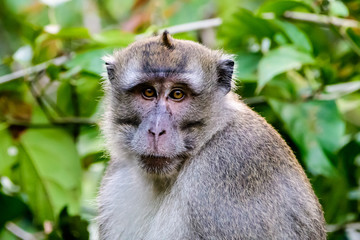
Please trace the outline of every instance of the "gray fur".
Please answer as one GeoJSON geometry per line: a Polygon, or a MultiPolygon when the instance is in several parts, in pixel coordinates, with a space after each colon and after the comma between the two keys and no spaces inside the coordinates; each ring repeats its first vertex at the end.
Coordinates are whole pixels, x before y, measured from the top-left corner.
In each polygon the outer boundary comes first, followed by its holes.
{"type": "Polygon", "coordinates": [[[165,35],[140,41],[106,59],[110,81],[106,80],[104,84],[106,93],[107,107],[102,126],[106,139],[111,158],[107,171],[102,183],[98,199],[99,211],[98,221],[99,225],[100,239],[114,240],[119,239],[173,240],[194,239],[326,239],[323,214],[319,203],[303,170],[290,149],[276,131],[259,116],[239,100],[229,89],[233,64],[229,57],[218,51],[213,51],[193,42],[177,40],[165,35]],[[167,85],[182,80],[194,93],[180,104],[174,103],[161,103],[157,100],[145,102],[129,89],[144,81],[150,82],[157,89],[166,89],[167,85]],[[140,157],[145,154],[155,156],[160,155],[171,160],[162,165],[155,171],[149,170],[140,157]],[[146,130],[156,123],[167,130],[155,150],[149,142],[153,143],[146,130]],[[156,116],[161,116],[160,122],[156,116]]]}

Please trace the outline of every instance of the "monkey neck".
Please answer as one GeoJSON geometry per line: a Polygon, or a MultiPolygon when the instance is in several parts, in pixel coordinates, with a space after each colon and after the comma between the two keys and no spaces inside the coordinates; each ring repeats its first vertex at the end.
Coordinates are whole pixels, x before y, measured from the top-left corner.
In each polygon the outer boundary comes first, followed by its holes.
{"type": "Polygon", "coordinates": [[[148,178],[149,182],[151,182],[153,186],[153,188],[156,194],[162,194],[168,192],[171,188],[175,182],[179,173],[178,172],[169,176],[165,176],[153,175],[148,174],[147,173],[146,178],[148,178]]]}

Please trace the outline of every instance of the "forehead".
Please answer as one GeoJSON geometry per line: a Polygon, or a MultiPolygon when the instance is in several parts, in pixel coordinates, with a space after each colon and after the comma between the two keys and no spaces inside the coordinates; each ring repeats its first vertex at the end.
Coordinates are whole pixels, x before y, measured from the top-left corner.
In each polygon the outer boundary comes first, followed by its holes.
{"type": "Polygon", "coordinates": [[[121,81],[123,85],[127,86],[127,88],[131,88],[139,84],[146,82],[157,82],[166,83],[164,82],[179,83],[186,84],[196,92],[201,92],[204,86],[203,81],[204,78],[203,73],[200,69],[180,69],[168,67],[160,66],[162,67],[151,66],[150,69],[147,65],[145,68],[137,62],[134,62],[134,64],[129,64],[129,67],[123,72],[121,81]]]}
{"type": "Polygon", "coordinates": [[[142,42],[133,44],[122,52],[123,59],[127,59],[127,61],[123,61],[121,79],[122,83],[129,87],[131,87],[143,82],[156,79],[168,79],[172,81],[179,81],[187,84],[195,90],[199,90],[203,85],[204,77],[204,73],[211,64],[211,62],[207,62],[203,59],[211,59],[209,50],[202,46],[189,42],[185,45],[182,41],[174,40],[174,44],[172,48],[167,47],[155,39],[154,41],[142,42]]]}

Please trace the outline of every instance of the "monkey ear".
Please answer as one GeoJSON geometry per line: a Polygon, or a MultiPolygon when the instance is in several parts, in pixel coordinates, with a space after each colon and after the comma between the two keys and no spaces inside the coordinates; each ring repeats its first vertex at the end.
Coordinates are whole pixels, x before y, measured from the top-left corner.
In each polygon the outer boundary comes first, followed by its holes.
{"type": "Polygon", "coordinates": [[[115,66],[113,57],[109,56],[105,56],[106,57],[103,57],[104,62],[105,60],[106,71],[107,69],[107,75],[110,82],[113,83],[115,78],[115,66]]]}
{"type": "Polygon", "coordinates": [[[221,60],[218,64],[217,69],[218,79],[218,83],[221,88],[225,90],[225,94],[226,94],[231,90],[232,74],[233,76],[234,66],[234,61],[230,59],[224,59],[226,60],[221,60]]]}

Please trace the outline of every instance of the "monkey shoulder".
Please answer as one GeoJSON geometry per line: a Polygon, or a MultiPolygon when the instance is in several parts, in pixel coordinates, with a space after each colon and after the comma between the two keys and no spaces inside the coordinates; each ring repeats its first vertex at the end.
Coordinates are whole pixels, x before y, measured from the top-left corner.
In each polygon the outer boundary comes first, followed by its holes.
{"type": "Polygon", "coordinates": [[[184,188],[189,193],[188,197],[189,219],[198,238],[204,237],[208,240],[210,236],[217,239],[325,239],[324,221],[321,208],[313,192],[306,176],[289,148],[276,131],[259,116],[251,110],[246,108],[230,121],[222,131],[216,133],[213,137],[186,169],[185,177],[186,181],[184,188]]]}

